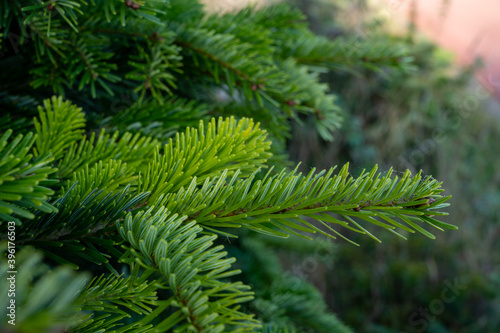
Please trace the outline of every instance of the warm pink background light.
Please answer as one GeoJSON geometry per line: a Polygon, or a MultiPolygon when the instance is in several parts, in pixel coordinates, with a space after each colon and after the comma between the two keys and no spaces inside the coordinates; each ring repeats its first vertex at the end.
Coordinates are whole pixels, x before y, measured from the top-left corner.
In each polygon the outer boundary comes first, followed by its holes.
{"type": "MultiPolygon", "coordinates": [[[[473,62],[476,57],[481,57],[485,67],[477,73],[479,80],[491,90],[500,98],[500,0],[416,0],[416,24],[418,29],[441,46],[454,52],[458,63],[467,64],[473,62]]],[[[382,0],[393,19],[407,19],[412,0],[382,0]]]]}

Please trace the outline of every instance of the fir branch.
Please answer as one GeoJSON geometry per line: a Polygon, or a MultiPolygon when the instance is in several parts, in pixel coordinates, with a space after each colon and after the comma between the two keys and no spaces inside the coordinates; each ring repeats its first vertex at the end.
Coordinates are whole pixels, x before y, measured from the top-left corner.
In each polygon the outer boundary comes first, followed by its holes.
{"type": "Polygon", "coordinates": [[[393,68],[404,72],[412,69],[411,65],[412,57],[408,54],[408,50],[403,45],[380,39],[362,40],[351,38],[346,38],[338,37],[332,40],[322,36],[316,36],[306,30],[295,35],[293,39],[287,35],[278,48],[283,58],[293,57],[300,64],[323,67],[334,70],[355,72],[362,68],[366,68],[375,71],[380,72],[385,68],[393,68]]]}
{"type": "Polygon", "coordinates": [[[66,193],[52,204],[58,209],[58,213],[40,215],[35,220],[24,222],[22,226],[17,229],[16,240],[16,245],[32,245],[43,250],[46,255],[57,262],[73,267],[78,268],[75,258],[79,258],[100,265],[104,264],[112,273],[119,274],[109,263],[110,254],[120,257],[123,253],[115,248],[119,240],[114,226],[115,222],[146,199],[148,193],[135,195],[131,194],[128,186],[119,191],[112,191],[113,185],[108,183],[109,188],[102,189],[93,187],[94,183],[87,183],[89,188],[85,187],[85,182],[79,187],[76,182],[66,193]]]}
{"type": "Polygon", "coordinates": [[[150,98],[141,102],[135,102],[129,107],[124,107],[119,116],[105,118],[101,123],[102,126],[107,126],[122,131],[133,132],[137,132],[143,135],[155,138],[164,142],[169,138],[174,136],[176,132],[184,130],[187,127],[193,127],[198,125],[200,120],[207,120],[209,109],[208,105],[198,103],[195,101],[182,98],[168,98],[161,107],[156,100],[150,98]]]}
{"type": "Polygon", "coordinates": [[[179,48],[168,43],[166,34],[163,34],[160,40],[153,44],[150,43],[147,50],[139,46],[137,55],[130,57],[129,65],[135,69],[127,74],[126,78],[141,82],[141,83],[134,91],[140,93],[139,101],[142,101],[148,92],[162,105],[165,100],[162,93],[173,94],[172,89],[177,88],[174,75],[171,72],[182,73],[179,53],[179,48]]]}
{"type": "Polygon", "coordinates": [[[183,186],[189,184],[195,175],[198,183],[217,174],[224,169],[228,169],[232,172],[239,169],[244,174],[249,174],[258,167],[264,167],[267,159],[271,156],[267,151],[270,146],[270,142],[266,140],[266,132],[259,128],[259,124],[255,124],[249,119],[243,119],[237,122],[233,117],[223,120],[221,117],[217,123],[213,117],[206,130],[202,121],[198,129],[188,128],[185,133],[177,134],[175,142],[170,139],[168,144],[164,147],[162,155],[157,151],[144,176],[139,181],[138,192],[152,192],[148,202],[154,203],[160,195],[171,192],[175,192],[183,186]]]}
{"type": "Polygon", "coordinates": [[[54,97],[50,100],[44,100],[44,108],[39,107],[39,120],[35,118],[34,123],[39,139],[36,140],[35,156],[50,151],[54,154],[59,168],[58,176],[63,179],[68,179],[76,173],[99,161],[106,162],[110,160],[119,160],[128,164],[128,169],[132,171],[153,155],[154,149],[158,144],[157,140],[137,134],[125,133],[121,136],[116,131],[112,136],[102,131],[96,141],[95,133],[92,133],[89,139],[84,136],[82,129],[85,125],[84,113],[81,109],[59,97],[54,97]]]}
{"type": "Polygon", "coordinates": [[[117,69],[117,65],[109,61],[115,54],[109,50],[103,49],[105,45],[103,40],[94,40],[91,44],[87,39],[96,38],[89,35],[84,35],[72,38],[70,42],[73,51],[73,55],[69,57],[68,70],[66,73],[70,87],[78,80],[78,90],[82,90],[86,86],[90,85],[90,93],[93,98],[97,98],[96,87],[97,82],[109,95],[114,96],[113,91],[109,88],[106,81],[113,83],[120,82],[121,78],[111,72],[117,69]]]}
{"type": "Polygon", "coordinates": [[[277,3],[257,10],[251,7],[242,10],[242,15],[244,15],[254,23],[266,28],[271,28],[275,29],[277,33],[282,34],[283,30],[296,29],[301,29],[306,28],[306,16],[297,8],[286,3],[277,3]]]}
{"type": "MultiPolygon", "coordinates": [[[[233,331],[229,327],[234,324],[238,325],[235,331],[242,332],[250,331],[258,325],[251,315],[246,315],[239,311],[237,304],[252,299],[252,294],[247,287],[239,283],[223,283],[218,280],[238,273],[238,271],[228,271],[234,259],[224,259],[226,252],[221,252],[222,246],[213,247],[212,243],[216,236],[197,236],[202,229],[194,223],[184,223],[185,217],[178,217],[177,214],[172,215],[163,207],[157,205],[144,212],[139,212],[134,215],[128,214],[126,220],[117,224],[121,236],[130,244],[130,248],[122,258],[123,262],[131,263],[136,262],[148,269],[153,268],[162,273],[174,295],[175,302],[168,301],[171,306],[183,309],[173,313],[157,326],[156,330],[167,331],[177,325],[176,330],[191,330],[197,332],[209,331],[214,332],[226,332],[233,331]],[[178,323],[183,319],[185,323],[178,323]]],[[[148,324],[153,318],[142,319],[140,324],[148,324]]]]}
{"type": "MultiPolygon", "coordinates": [[[[241,70],[233,66],[230,61],[225,61],[219,58],[205,50],[190,43],[181,40],[177,40],[175,43],[184,48],[189,49],[213,61],[219,65],[227,69],[231,72],[242,78],[245,81],[250,84],[256,84],[257,82],[252,80],[252,78],[241,70]]],[[[220,77],[215,77],[216,81],[220,77]]],[[[221,76],[222,78],[222,73],[221,76]]]]}
{"type": "Polygon", "coordinates": [[[160,203],[173,212],[182,212],[211,231],[216,232],[222,227],[244,227],[267,234],[283,237],[288,237],[287,232],[301,236],[300,232],[319,232],[332,238],[336,235],[346,238],[332,227],[328,224],[334,223],[360,233],[368,235],[378,241],[376,237],[354,219],[376,225],[405,238],[395,231],[396,227],[409,232],[418,231],[428,237],[435,237],[416,223],[427,223],[440,230],[447,229],[456,229],[456,227],[437,220],[431,217],[448,214],[436,210],[448,206],[445,202],[450,198],[441,196],[440,183],[429,177],[422,179],[420,173],[412,177],[408,170],[400,180],[397,176],[391,179],[391,170],[381,179],[376,167],[356,178],[349,176],[346,164],[337,175],[332,176],[334,169],[316,174],[314,169],[305,177],[295,171],[288,173],[284,171],[275,176],[268,174],[261,180],[255,180],[256,174],[244,180],[238,179],[237,173],[229,180],[225,171],[220,178],[207,179],[200,190],[196,186],[195,178],[187,189],[181,189],[178,193],[166,195],[160,203]],[[299,216],[308,216],[320,222],[330,233],[325,232],[314,225],[305,221],[299,216]],[[343,221],[326,213],[336,213],[343,217],[343,221]],[[287,233],[283,233],[271,228],[279,228],[287,233]]]}
{"type": "Polygon", "coordinates": [[[334,101],[334,96],[326,94],[327,86],[319,83],[318,74],[310,71],[309,67],[297,65],[293,59],[289,58],[284,60],[274,59],[270,56],[276,51],[270,39],[270,31],[266,31],[258,36],[250,34],[251,44],[240,42],[247,39],[247,29],[236,27],[233,18],[227,15],[222,17],[222,21],[215,23],[217,16],[210,17],[198,30],[179,29],[176,44],[193,51],[194,61],[198,63],[197,55],[207,60],[203,65],[208,75],[212,76],[216,84],[225,81],[231,93],[235,87],[240,89],[245,100],[256,100],[262,108],[265,103],[273,109],[286,114],[298,120],[297,113],[312,114],[317,120],[318,129],[321,136],[328,141],[333,139],[331,132],[339,126],[340,120],[339,114],[340,110],[334,101]],[[214,40],[198,39],[202,34],[212,36],[214,40]],[[241,59],[240,54],[246,54],[245,59],[241,59]],[[210,28],[215,29],[218,34],[214,34],[210,28]],[[238,63],[238,67],[233,66],[238,63]]]}
{"type": "MultiPolygon", "coordinates": [[[[108,276],[102,275],[93,279],[80,294],[76,302],[80,306],[82,311],[90,311],[93,315],[88,315],[86,319],[71,329],[83,333],[87,332],[91,333],[105,328],[107,332],[118,328],[120,332],[136,331],[140,327],[138,323],[125,324],[124,319],[131,318],[130,311],[142,316],[148,316],[158,304],[156,292],[161,283],[153,278],[150,282],[146,280],[151,274],[152,270],[140,272],[138,270],[134,270],[129,277],[108,275],[108,276]],[[103,322],[95,319],[107,314],[107,320],[103,322]]],[[[147,325],[141,329],[147,330],[151,329],[153,325],[147,325]]]]}
{"type": "MultiPolygon", "coordinates": [[[[50,0],[50,1],[39,3],[38,0],[36,5],[24,6],[22,9],[23,12],[30,13],[25,19],[25,23],[30,22],[34,17],[39,16],[52,16],[52,12],[55,10],[59,15],[73,30],[78,31],[77,27],[78,23],[77,16],[84,14],[79,8],[87,3],[83,0],[50,0]]],[[[50,19],[47,24],[47,31],[50,31],[50,19]]]]}
{"type": "Polygon", "coordinates": [[[267,79],[272,77],[276,70],[271,55],[261,52],[249,43],[243,42],[231,34],[224,34],[208,30],[202,26],[201,27],[191,28],[176,27],[176,38],[175,43],[180,46],[186,51],[184,56],[191,57],[196,66],[201,67],[211,75],[216,84],[220,84],[223,79],[230,89],[240,86],[247,98],[252,99],[252,96],[259,98],[254,92],[258,86],[264,84],[267,79]],[[245,53],[245,57],[240,56],[245,53]]]}
{"type": "Polygon", "coordinates": [[[107,134],[103,129],[97,139],[95,133],[90,134],[90,138],[82,137],[79,143],[75,143],[70,146],[63,157],[58,164],[59,172],[58,174],[60,178],[67,179],[74,173],[82,169],[87,165],[91,165],[99,161],[107,161],[113,159],[127,163],[128,169],[133,170],[137,168],[140,170],[141,166],[146,164],[153,155],[155,149],[158,145],[158,141],[150,137],[142,136],[139,134],[124,133],[121,137],[119,132],[114,132],[113,135],[107,134]]]}
{"type": "Polygon", "coordinates": [[[133,195],[129,193],[130,185],[119,191],[107,191],[97,188],[91,191],[88,195],[81,197],[79,192],[86,192],[77,189],[74,193],[71,189],[75,189],[75,185],[63,195],[52,204],[60,210],[56,213],[43,215],[30,223],[26,223],[20,231],[18,237],[21,242],[24,238],[30,241],[46,239],[52,239],[53,235],[57,235],[57,239],[76,239],[80,233],[86,234],[86,229],[93,229],[98,230],[104,228],[126,213],[131,208],[135,206],[145,198],[146,194],[133,195]]]}
{"type": "MultiPolygon", "coordinates": [[[[85,197],[97,189],[103,189],[104,193],[108,193],[125,186],[125,185],[133,183],[137,177],[132,170],[128,169],[126,164],[121,161],[112,159],[104,162],[101,160],[90,167],[88,164],[78,171],[73,173],[72,178],[67,180],[66,184],[61,190],[60,195],[61,197],[72,191],[72,196],[80,198],[84,198],[85,197]]],[[[96,197],[97,200],[103,196],[100,197],[96,197]]]]}
{"type": "MultiPolygon", "coordinates": [[[[16,221],[18,224],[22,222],[17,217],[29,219],[35,218],[34,211],[42,211],[48,213],[57,212],[57,208],[45,201],[55,192],[46,186],[58,181],[47,177],[58,170],[51,167],[50,163],[53,159],[49,153],[41,155],[34,159],[29,153],[36,138],[31,132],[24,136],[20,134],[9,142],[12,131],[9,130],[0,137],[0,220],[7,221],[16,221]]],[[[6,230],[7,224],[1,224],[2,230],[6,230]]],[[[2,232],[6,236],[6,233],[2,232]]]]}
{"type": "Polygon", "coordinates": [[[43,109],[40,105],[38,108],[40,122],[34,117],[34,125],[37,133],[36,146],[34,150],[35,156],[51,152],[56,160],[62,157],[64,150],[80,139],[84,131],[85,123],[84,114],[81,109],[68,101],[64,101],[61,97],[54,97],[43,101],[43,109]]]}

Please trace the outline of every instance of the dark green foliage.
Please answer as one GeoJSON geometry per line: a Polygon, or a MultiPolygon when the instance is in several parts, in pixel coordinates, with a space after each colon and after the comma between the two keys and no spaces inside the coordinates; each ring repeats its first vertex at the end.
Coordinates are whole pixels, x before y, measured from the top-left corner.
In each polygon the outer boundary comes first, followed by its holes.
{"type": "MultiPolygon", "coordinates": [[[[182,5],[163,1],[139,3],[138,10],[113,0],[95,2],[66,2],[29,6],[30,1],[17,1],[10,6],[4,3],[0,24],[5,30],[3,43],[8,45],[1,66],[3,77],[14,77],[11,72],[14,64],[22,72],[15,73],[15,81],[5,87],[8,93],[2,97],[2,104],[9,105],[8,95],[21,94],[22,98],[52,92],[63,94],[82,105],[87,112],[111,115],[115,112],[130,114],[129,108],[141,109],[147,95],[156,102],[149,105],[150,110],[168,110],[176,100],[165,96],[179,96],[213,104],[212,96],[215,88],[226,92],[246,107],[255,108],[254,117],[272,115],[271,124],[277,124],[286,116],[307,115],[316,119],[319,132],[324,138],[332,139],[331,132],[340,124],[339,109],[333,94],[326,93],[326,86],[318,82],[317,73],[323,68],[350,70],[360,63],[377,70],[387,66],[405,70],[409,68],[408,55],[403,48],[386,43],[366,42],[363,48],[353,53],[349,47],[351,42],[339,40],[334,42],[312,35],[303,22],[304,17],[300,12],[285,5],[279,5],[270,10],[246,9],[237,14],[211,15],[202,20],[203,11],[192,3],[182,5]],[[376,50],[373,63],[366,57],[369,50],[376,50]],[[324,50],[328,50],[326,58],[317,57],[324,50]],[[147,18],[142,20],[131,19],[137,15],[147,18]],[[118,104],[112,97],[125,100],[118,104]],[[309,41],[309,47],[304,48],[304,41],[309,41]]],[[[176,105],[176,114],[186,108],[188,115],[194,104],[176,105]]],[[[117,122],[121,127],[137,121],[129,116],[117,122]]],[[[287,132],[273,131],[274,135],[281,137],[287,132]]],[[[161,126],[167,120],[163,117],[156,126],[161,126]]]]}
{"type": "Polygon", "coordinates": [[[58,169],[50,167],[50,163],[53,159],[49,153],[33,158],[30,150],[36,138],[30,133],[24,136],[20,133],[13,140],[9,140],[12,134],[12,130],[7,130],[0,139],[0,219],[4,221],[13,221],[20,222],[19,217],[30,219],[34,218],[33,213],[29,211],[30,208],[42,211],[46,213],[57,212],[57,208],[45,201],[55,192],[45,185],[52,184],[57,181],[47,177],[58,169]]]}
{"type": "MultiPolygon", "coordinates": [[[[300,12],[284,4],[261,10],[253,8],[222,15],[207,15],[197,1],[46,1],[18,0],[0,2],[0,26],[2,30],[0,65],[2,122],[0,126],[0,231],[5,235],[15,220],[18,277],[27,276],[17,288],[30,292],[30,304],[20,297],[18,324],[15,328],[3,323],[1,328],[22,332],[66,330],[72,332],[194,332],[299,331],[350,332],[328,309],[318,290],[302,278],[284,275],[272,251],[288,245],[257,236],[247,230],[284,239],[318,232],[334,239],[351,231],[378,239],[369,228],[376,225],[403,237],[415,231],[434,238],[423,226],[429,224],[441,230],[457,228],[439,220],[450,196],[443,196],[440,181],[407,171],[400,177],[378,172],[376,166],[357,176],[349,174],[348,166],[303,174],[296,168],[282,170],[285,138],[291,137],[291,123],[312,122],[318,135],[330,141],[341,120],[339,100],[320,79],[320,74],[332,70],[351,73],[363,70],[407,72],[411,67],[405,48],[381,41],[367,41],[353,53],[348,39],[329,40],[310,33],[300,12]],[[236,250],[250,255],[251,265],[271,262],[276,267],[249,267],[233,268],[237,259],[228,256],[220,235],[244,240],[236,250]],[[270,286],[260,283],[254,274],[267,278],[270,286]],[[25,259],[29,250],[35,259],[25,259]]],[[[9,288],[5,278],[0,285],[9,288]]]]}

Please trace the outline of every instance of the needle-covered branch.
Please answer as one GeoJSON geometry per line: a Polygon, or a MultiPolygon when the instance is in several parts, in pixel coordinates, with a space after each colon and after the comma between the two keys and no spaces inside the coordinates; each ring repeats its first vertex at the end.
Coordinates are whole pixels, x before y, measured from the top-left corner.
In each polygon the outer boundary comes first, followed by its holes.
{"type": "MultiPolygon", "coordinates": [[[[36,139],[36,135],[29,133],[24,136],[20,134],[16,136],[13,140],[9,140],[12,134],[12,130],[7,130],[0,138],[0,221],[14,221],[21,224],[20,218],[32,219],[35,217],[34,212],[39,211],[47,213],[57,212],[57,208],[45,201],[55,192],[47,186],[56,183],[58,179],[48,179],[49,176],[58,170],[50,166],[53,159],[49,152],[34,158],[31,149],[36,139]]],[[[6,224],[1,225],[2,234],[6,235],[6,224]]]]}
{"type": "Polygon", "coordinates": [[[440,230],[457,228],[432,217],[448,215],[440,209],[446,207],[449,196],[441,196],[441,184],[431,177],[422,178],[421,172],[412,177],[410,172],[406,171],[402,177],[392,177],[392,169],[384,176],[377,172],[377,167],[355,178],[348,173],[348,165],[346,165],[334,176],[334,168],[317,173],[313,169],[307,176],[295,171],[289,172],[283,171],[273,177],[270,172],[262,179],[257,180],[257,173],[245,179],[239,179],[237,173],[230,179],[225,171],[219,178],[206,179],[201,189],[196,186],[197,180],[193,179],[189,187],[183,188],[177,193],[168,195],[161,201],[170,211],[186,214],[190,220],[195,220],[208,230],[219,232],[220,227],[246,227],[259,232],[284,237],[289,235],[276,229],[295,234],[302,232],[318,232],[333,237],[337,235],[344,238],[342,233],[333,228],[332,223],[370,236],[378,240],[366,227],[367,223],[376,225],[403,237],[396,230],[411,232],[417,231],[431,238],[435,237],[420,225],[429,224],[440,230]],[[316,225],[305,220],[304,216],[315,219],[326,228],[326,232],[316,225]]]}
{"type": "MultiPolygon", "coordinates": [[[[186,218],[171,213],[164,207],[156,205],[147,210],[136,214],[128,214],[125,220],[117,224],[120,234],[128,244],[127,251],[121,259],[123,262],[139,264],[145,268],[159,271],[164,277],[167,288],[174,294],[158,309],[163,310],[168,306],[172,307],[174,312],[155,327],[158,331],[167,331],[184,319],[186,323],[176,328],[180,330],[202,332],[233,332],[232,325],[238,325],[234,332],[244,332],[251,331],[260,325],[250,315],[240,312],[238,304],[253,299],[253,292],[240,282],[232,283],[219,280],[239,273],[239,270],[229,270],[235,258],[226,258],[226,252],[222,252],[223,246],[213,246],[216,235],[198,236],[203,229],[193,221],[186,223],[186,218]]],[[[154,317],[150,315],[139,322],[143,325],[149,324],[154,317]]]]}
{"type": "Polygon", "coordinates": [[[251,119],[244,119],[237,121],[233,117],[225,119],[220,118],[217,123],[214,118],[207,126],[205,131],[205,125],[201,121],[198,129],[189,128],[183,133],[177,134],[175,142],[170,139],[168,144],[164,146],[162,153],[157,151],[144,176],[139,181],[139,192],[151,192],[150,202],[154,203],[160,195],[171,192],[175,192],[184,186],[190,183],[195,176],[198,183],[209,177],[213,177],[225,169],[232,173],[237,170],[243,175],[251,174],[256,168],[264,167],[267,160],[271,155],[268,151],[271,144],[267,139],[266,131],[259,128],[259,124],[255,124],[251,119]]]}

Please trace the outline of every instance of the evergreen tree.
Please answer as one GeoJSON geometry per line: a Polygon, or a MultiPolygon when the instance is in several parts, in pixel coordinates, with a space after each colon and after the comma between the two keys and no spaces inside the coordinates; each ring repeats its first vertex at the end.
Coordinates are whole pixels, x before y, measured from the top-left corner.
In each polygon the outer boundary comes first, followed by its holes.
{"type": "Polygon", "coordinates": [[[302,174],[287,162],[283,153],[291,122],[313,121],[321,138],[332,141],[334,130],[340,125],[341,110],[337,99],[320,80],[320,74],[330,70],[354,73],[361,68],[382,72],[387,67],[402,71],[411,70],[411,59],[403,47],[380,40],[329,39],[310,33],[300,12],[284,4],[263,9],[247,8],[235,13],[208,15],[197,1],[166,1],[1,0],[0,5],[1,47],[0,64],[0,225],[2,237],[1,316],[9,319],[9,271],[16,270],[15,326],[2,321],[2,330],[21,332],[217,332],[350,331],[327,311],[317,290],[300,278],[284,276],[271,249],[256,233],[280,238],[303,237],[313,233],[346,239],[342,227],[378,239],[369,226],[378,226],[403,238],[415,230],[431,238],[435,237],[422,226],[426,223],[441,230],[457,228],[438,220],[447,201],[437,180],[407,171],[400,177],[378,172],[376,166],[356,177],[350,174],[347,166],[302,174]],[[255,285],[257,300],[249,286],[243,284],[219,236],[241,242],[237,247],[255,263],[250,274],[262,274],[273,286],[255,285]]]}

